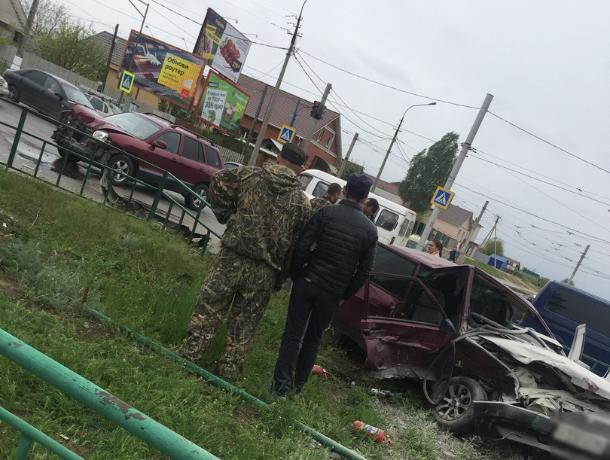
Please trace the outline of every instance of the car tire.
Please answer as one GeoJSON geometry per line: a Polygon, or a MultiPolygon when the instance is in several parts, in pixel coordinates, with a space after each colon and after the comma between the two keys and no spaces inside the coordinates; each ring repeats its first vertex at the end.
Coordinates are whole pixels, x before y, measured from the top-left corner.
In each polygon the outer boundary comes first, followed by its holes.
{"type": "Polygon", "coordinates": [[[433,394],[433,400],[438,402],[433,410],[433,414],[434,418],[440,426],[454,433],[461,434],[473,431],[475,418],[474,411],[474,401],[486,401],[487,397],[486,392],[478,382],[471,378],[459,376],[460,377],[452,377],[448,382],[437,385],[433,394]]]}
{"type": "Polygon", "coordinates": [[[111,174],[111,179],[113,184],[120,185],[124,184],[132,178],[134,177],[135,171],[135,165],[133,159],[124,154],[118,154],[113,156],[109,159],[107,164],[113,172],[111,174]]]}
{"type": "MultiPolygon", "coordinates": [[[[189,194],[185,196],[185,201],[188,208],[198,211],[202,205],[201,201],[196,198],[193,194],[189,194]]],[[[194,192],[205,199],[207,196],[208,189],[208,185],[203,183],[195,186],[193,189],[194,192]]]]}
{"type": "Polygon", "coordinates": [[[8,88],[9,91],[8,98],[12,101],[16,103],[20,102],[20,94],[18,88],[14,85],[9,85],[8,88]]]}

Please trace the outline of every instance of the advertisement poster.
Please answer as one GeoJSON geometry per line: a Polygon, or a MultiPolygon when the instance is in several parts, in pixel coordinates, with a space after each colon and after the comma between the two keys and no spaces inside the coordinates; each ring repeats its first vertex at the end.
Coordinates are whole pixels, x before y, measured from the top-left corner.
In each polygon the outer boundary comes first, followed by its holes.
{"type": "Polygon", "coordinates": [[[235,83],[238,79],[245,62],[251,43],[246,37],[211,8],[208,8],[207,13],[194,49],[194,53],[205,59],[205,63],[213,68],[235,83]]]}
{"type": "Polygon", "coordinates": [[[202,98],[200,117],[209,123],[230,132],[236,132],[239,128],[240,122],[248,103],[249,96],[233,84],[213,72],[210,72],[206,88],[202,98]]]}
{"type": "Polygon", "coordinates": [[[122,64],[122,68],[133,73],[135,77],[135,85],[143,88],[167,99],[180,106],[187,107],[192,104],[197,84],[204,65],[204,60],[200,57],[151,37],[132,30],[129,39],[122,64]]]}

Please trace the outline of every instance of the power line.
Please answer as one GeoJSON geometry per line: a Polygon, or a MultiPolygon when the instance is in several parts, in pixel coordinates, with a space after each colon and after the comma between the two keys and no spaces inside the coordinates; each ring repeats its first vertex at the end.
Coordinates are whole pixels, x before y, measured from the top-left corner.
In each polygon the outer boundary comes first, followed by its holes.
{"type": "Polygon", "coordinates": [[[570,227],[560,223],[523,209],[519,207],[497,199],[488,196],[482,193],[472,189],[464,185],[455,182],[455,186],[456,185],[475,194],[479,195],[525,214],[551,224],[556,225],[569,231],[575,233],[588,237],[597,242],[602,243],[610,244],[610,241],[570,227]]]}
{"type": "Polygon", "coordinates": [[[352,76],[377,85],[403,93],[422,98],[428,100],[471,109],[479,109],[479,107],[455,102],[435,97],[425,95],[400,88],[381,82],[372,79],[343,68],[319,58],[312,54],[300,49],[300,52],[328,66],[352,76]]]}
{"type": "Polygon", "coordinates": [[[610,202],[603,201],[585,194],[553,183],[528,174],[497,163],[479,156],[471,154],[471,157],[479,160],[493,165],[497,167],[523,176],[536,181],[550,186],[563,191],[573,194],[582,198],[588,199],[593,201],[599,204],[610,206],[610,202]]]}
{"type": "Polygon", "coordinates": [[[493,112],[489,111],[488,113],[498,119],[504,122],[526,134],[578,160],[598,169],[606,173],[610,174],[610,170],[586,159],[581,156],[566,149],[524,128],[513,122],[508,120],[493,112]]]}

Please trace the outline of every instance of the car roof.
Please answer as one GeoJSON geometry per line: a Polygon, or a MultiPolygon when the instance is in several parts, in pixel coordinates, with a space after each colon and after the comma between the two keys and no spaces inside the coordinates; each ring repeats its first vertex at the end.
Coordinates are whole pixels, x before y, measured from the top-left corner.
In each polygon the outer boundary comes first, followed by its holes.
{"type": "Polygon", "coordinates": [[[63,85],[70,86],[81,91],[78,87],[64,79],[53,74],[42,70],[32,68],[28,68],[26,69],[22,69],[22,72],[30,71],[34,70],[42,73],[55,79],[56,80],[63,86],[63,85]]]}
{"type": "Polygon", "coordinates": [[[161,125],[165,128],[171,128],[178,132],[192,136],[212,147],[217,148],[214,143],[198,134],[185,128],[178,125],[172,123],[164,118],[153,113],[147,113],[135,112],[161,125]]]}
{"type": "Polygon", "coordinates": [[[422,251],[401,246],[393,245],[389,246],[379,242],[380,246],[388,247],[402,255],[414,261],[414,262],[419,263],[433,269],[458,266],[458,265],[444,258],[432,255],[422,251]]]}

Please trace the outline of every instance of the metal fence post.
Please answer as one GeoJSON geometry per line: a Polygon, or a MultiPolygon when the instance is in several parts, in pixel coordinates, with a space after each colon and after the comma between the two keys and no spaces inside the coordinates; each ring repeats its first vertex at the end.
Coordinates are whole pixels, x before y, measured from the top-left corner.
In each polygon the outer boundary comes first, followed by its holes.
{"type": "Polygon", "coordinates": [[[23,129],[25,122],[27,114],[27,110],[22,108],[22,110],[13,141],[5,169],[7,170],[12,167],[13,162],[17,151],[18,146],[23,129]]]}
{"type": "Polygon", "coordinates": [[[33,440],[24,434],[22,434],[19,441],[16,454],[16,460],[28,460],[29,451],[33,443],[33,440]]]}
{"type": "Polygon", "coordinates": [[[163,175],[159,184],[151,207],[148,215],[147,220],[152,219],[155,215],[159,202],[166,184],[167,183],[168,173],[167,171],[164,171],[163,175]]]}
{"type": "Polygon", "coordinates": [[[0,354],[17,364],[67,395],[83,404],[158,450],[174,459],[195,460],[217,460],[217,457],[151,418],[117,397],[37,350],[0,328],[0,354]]]}

